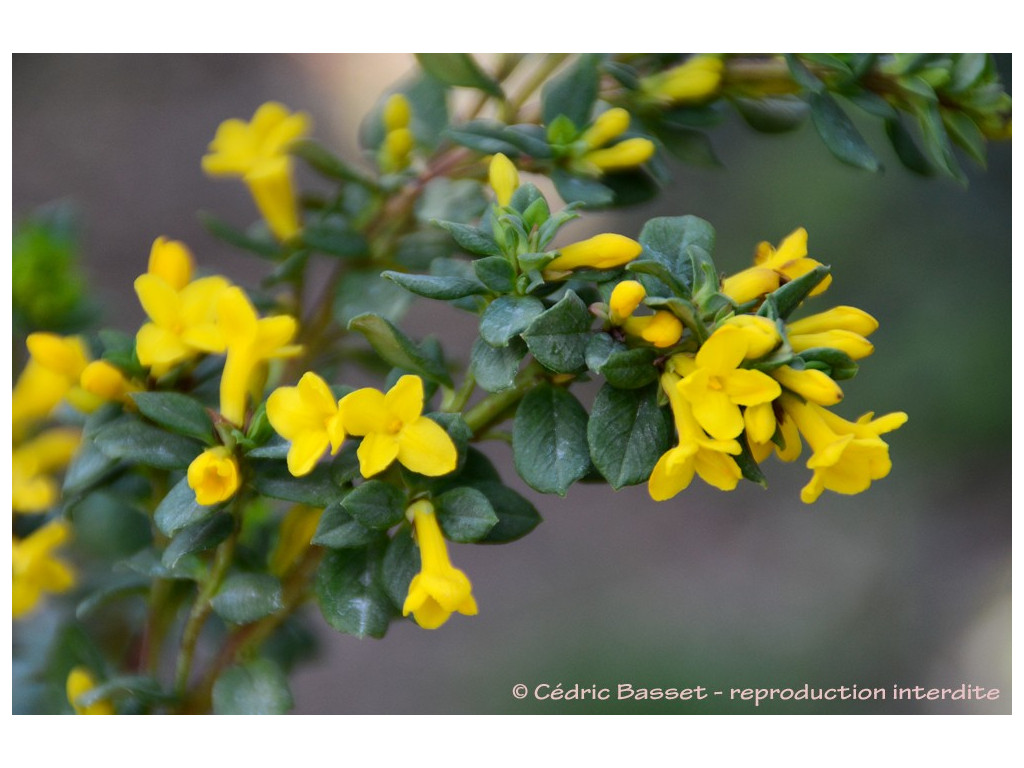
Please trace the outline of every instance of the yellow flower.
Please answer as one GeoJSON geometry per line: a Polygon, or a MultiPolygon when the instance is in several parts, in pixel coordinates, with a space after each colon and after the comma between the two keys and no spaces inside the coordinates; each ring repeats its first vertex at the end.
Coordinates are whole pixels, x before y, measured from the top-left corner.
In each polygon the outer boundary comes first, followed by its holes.
{"type": "Polygon", "coordinates": [[[738,368],[748,354],[750,342],[747,332],[735,325],[723,325],[714,332],[702,346],[694,358],[684,355],[676,355],[673,360],[675,371],[685,375],[678,385],[679,392],[690,402],[697,422],[713,437],[724,440],[736,437],[744,430],[744,420],[738,406],[752,406],[770,402],[779,396],[781,389],[778,383],[764,372],[738,368]]]}
{"type": "Polygon", "coordinates": [[[73,429],[51,429],[14,448],[12,454],[13,475],[12,484],[12,507],[15,512],[26,513],[36,513],[45,511],[54,505],[60,496],[60,488],[51,473],[64,468],[70,461],[81,441],[80,431],[73,429]]]}
{"type": "Polygon", "coordinates": [[[613,290],[609,300],[609,320],[614,325],[620,325],[632,315],[646,296],[646,290],[640,282],[633,280],[625,280],[618,283],[613,290]]]}
{"type": "Polygon", "coordinates": [[[250,393],[254,399],[260,399],[265,381],[267,360],[295,356],[301,352],[301,346],[289,345],[298,329],[295,319],[284,315],[260,318],[243,290],[234,286],[222,291],[217,303],[217,322],[226,344],[227,355],[220,386],[220,403],[222,415],[237,426],[241,426],[245,420],[247,397],[250,393]]]}
{"type": "Polygon", "coordinates": [[[210,153],[202,158],[202,167],[207,174],[215,176],[239,176],[247,184],[260,211],[274,235],[281,240],[287,240],[296,234],[301,228],[297,203],[292,184],[292,165],[288,150],[292,143],[309,133],[311,122],[305,113],[292,113],[280,103],[268,102],[257,109],[250,124],[238,119],[230,119],[221,123],[209,147],[210,153]]]}
{"type": "Polygon", "coordinates": [[[746,355],[747,359],[757,359],[765,356],[775,348],[782,340],[775,322],[765,317],[746,314],[740,314],[727,319],[723,324],[737,327],[745,332],[748,344],[748,349],[746,355]]]}
{"type": "Polygon", "coordinates": [[[642,84],[643,90],[659,102],[676,105],[700,103],[709,99],[716,94],[721,83],[724,66],[723,60],[716,56],[701,54],[692,57],[682,64],[663,72],[645,79],[642,84]]]}
{"type": "Polygon", "coordinates": [[[226,277],[214,276],[191,281],[193,266],[191,253],[183,243],[160,237],[153,244],[150,255],[148,271],[135,280],[134,287],[143,308],[151,321],[141,327],[136,336],[136,350],[141,364],[150,368],[154,376],[160,377],[177,365],[204,353],[219,353],[224,351],[224,340],[216,324],[216,306],[218,298],[230,285],[226,277]]]}
{"type": "Polygon", "coordinates": [[[509,205],[513,194],[519,186],[519,176],[515,165],[503,153],[496,153],[489,163],[489,183],[495,193],[498,205],[503,207],[509,205]]]}
{"type": "MultiPolygon", "coordinates": [[[[780,284],[797,278],[819,267],[821,263],[807,256],[807,231],[802,227],[795,230],[782,241],[777,249],[767,242],[761,242],[757,247],[755,254],[755,266],[723,280],[722,292],[740,304],[753,300],[775,289],[780,284]],[[772,278],[767,272],[773,272],[778,278],[778,284],[772,287],[772,278]]],[[[808,295],[815,296],[825,291],[830,285],[832,281],[831,275],[827,275],[808,295]]]]}
{"type": "Polygon", "coordinates": [[[683,332],[683,326],[680,320],[673,314],[665,310],[657,310],[653,315],[627,318],[622,326],[626,333],[642,338],[659,348],[666,348],[675,345],[681,337],[683,332]]]}
{"type": "Polygon", "coordinates": [[[764,406],[753,406],[745,409],[746,435],[754,460],[759,463],[765,460],[774,450],[779,459],[785,462],[791,462],[799,458],[802,448],[799,432],[791,417],[781,407],[776,411],[772,403],[764,406]],[[783,447],[776,446],[771,440],[777,428],[781,434],[783,447]],[[767,422],[767,414],[756,412],[765,407],[770,411],[770,422],[767,422]]]}
{"type": "Polygon", "coordinates": [[[84,340],[76,336],[64,337],[51,333],[39,332],[28,335],[26,342],[30,355],[30,359],[14,388],[12,395],[12,413],[15,436],[19,435],[34,422],[46,418],[61,401],[65,399],[78,410],[90,412],[101,404],[101,399],[83,390],[79,385],[81,375],[90,361],[90,355],[84,340]]]}
{"type": "Polygon", "coordinates": [[[583,267],[599,269],[608,269],[624,265],[636,259],[641,253],[643,249],[639,242],[618,234],[606,233],[597,235],[586,240],[571,244],[559,249],[559,253],[544,269],[551,271],[567,271],[583,267]]]}
{"type": "Polygon", "coordinates": [[[672,498],[687,487],[696,473],[707,483],[722,490],[728,491],[734,489],[743,475],[732,456],[741,453],[741,447],[735,439],[721,440],[709,438],[694,417],[690,404],[681,396],[678,386],[680,379],[678,375],[667,372],[662,375],[661,384],[669,399],[679,440],[678,445],[661,456],[654,468],[648,482],[648,490],[653,500],[660,501],[672,498]]]}
{"type": "Polygon", "coordinates": [[[82,390],[104,401],[125,401],[129,393],[140,391],[144,388],[139,384],[126,378],[124,374],[115,366],[104,360],[90,362],[83,370],[80,379],[80,386],[82,390]]]}
{"type": "Polygon", "coordinates": [[[830,347],[844,352],[854,360],[862,359],[873,352],[873,345],[866,338],[878,328],[878,321],[869,314],[857,308],[846,306],[837,306],[825,312],[815,314],[787,324],[787,333],[791,346],[795,352],[801,352],[811,348],[830,347]]]}
{"type": "Polygon", "coordinates": [[[229,449],[224,446],[217,446],[205,450],[190,463],[187,472],[188,485],[195,491],[197,503],[204,506],[214,505],[230,499],[237,491],[241,482],[239,465],[229,449]]]}
{"type": "Polygon", "coordinates": [[[403,608],[403,617],[412,613],[417,623],[425,629],[435,629],[443,625],[455,611],[472,617],[478,613],[477,605],[471,593],[471,584],[464,572],[453,567],[449,559],[445,541],[431,503],[425,499],[413,503],[406,512],[412,517],[417,543],[420,549],[421,569],[412,579],[403,608]]]}
{"type": "Polygon", "coordinates": [[[605,146],[628,130],[630,119],[629,113],[624,109],[616,107],[608,110],[600,115],[581,137],[581,141],[587,149],[580,159],[583,168],[596,172],[615,171],[633,168],[647,161],[655,153],[655,144],[648,139],[636,137],[624,140],[610,147],[605,146]]]}
{"type": "Polygon", "coordinates": [[[873,480],[884,478],[891,469],[888,446],[878,435],[898,428],[908,419],[905,413],[895,412],[874,420],[869,413],[856,422],[850,422],[813,403],[806,403],[791,395],[784,394],[780,402],[810,446],[814,453],[805,465],[813,471],[812,480],[801,490],[801,499],[806,503],[813,503],[825,489],[844,494],[856,494],[868,489],[873,480]]]}
{"type": "Polygon", "coordinates": [[[269,558],[269,570],[279,578],[285,576],[297,563],[310,544],[316,532],[323,510],[298,503],[288,511],[280,524],[277,542],[269,558]]]}
{"type": "Polygon", "coordinates": [[[13,589],[12,600],[13,618],[20,618],[34,609],[44,594],[65,592],[74,586],[74,575],[67,565],[54,557],[52,551],[62,544],[70,535],[70,526],[62,520],[53,520],[23,539],[14,538],[12,544],[13,576],[13,589]]]}
{"type": "Polygon", "coordinates": [[[332,455],[336,454],[345,438],[344,424],[338,402],[323,379],[313,372],[306,372],[295,387],[278,387],[267,400],[266,414],[271,424],[280,435],[292,443],[288,453],[287,462],[290,473],[295,476],[302,476],[310,473],[329,446],[332,455]]]}
{"type": "Polygon", "coordinates": [[[429,476],[441,476],[454,471],[457,463],[457,450],[450,436],[439,424],[422,415],[424,396],[422,380],[417,376],[405,375],[385,394],[371,388],[359,389],[343,398],[340,404],[345,431],[348,435],[364,436],[357,452],[363,477],[370,477],[384,470],[396,459],[410,471],[429,476]]]}
{"type": "Polygon", "coordinates": [[[97,682],[87,668],[79,666],[72,669],[67,679],[66,686],[67,699],[78,715],[112,715],[116,714],[112,703],[106,699],[101,699],[86,706],[80,706],[77,702],[79,698],[97,687],[97,682]]]}
{"type": "Polygon", "coordinates": [[[835,405],[843,399],[843,392],[837,383],[822,371],[813,369],[797,370],[787,365],[771,370],[771,376],[783,386],[809,401],[825,406],[835,405]]]}

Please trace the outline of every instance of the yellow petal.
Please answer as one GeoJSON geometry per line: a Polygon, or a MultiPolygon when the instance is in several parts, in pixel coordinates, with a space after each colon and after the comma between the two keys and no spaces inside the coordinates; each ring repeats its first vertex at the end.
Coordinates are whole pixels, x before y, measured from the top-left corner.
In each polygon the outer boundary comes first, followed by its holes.
{"type": "Polygon", "coordinates": [[[339,407],[342,411],[344,428],[347,434],[359,436],[375,433],[383,433],[388,431],[393,419],[387,406],[384,394],[374,388],[362,388],[347,395],[339,402],[339,407]]]}
{"type": "Polygon", "coordinates": [[[640,282],[633,280],[625,280],[618,283],[612,291],[609,301],[610,321],[616,325],[620,324],[635,311],[646,295],[646,291],[640,282]]]}
{"type": "Polygon", "coordinates": [[[259,210],[271,231],[279,240],[285,241],[295,236],[301,228],[298,206],[292,183],[290,159],[286,156],[280,156],[260,163],[247,173],[243,178],[259,210]]]}
{"type": "Polygon", "coordinates": [[[399,454],[399,442],[397,436],[381,432],[367,434],[363,439],[357,451],[357,456],[360,462],[360,471],[364,478],[370,478],[387,468],[399,454]]]}
{"type": "Polygon", "coordinates": [[[776,420],[773,407],[769,401],[747,407],[744,412],[745,431],[749,440],[754,443],[768,443],[776,431],[776,420]]]}
{"type": "Polygon", "coordinates": [[[512,196],[519,185],[519,176],[515,165],[503,153],[496,153],[489,164],[489,183],[495,193],[498,205],[503,207],[509,205],[512,196]]]}
{"type": "Polygon", "coordinates": [[[630,114],[623,108],[615,107],[604,112],[596,118],[594,122],[581,136],[580,140],[592,149],[602,147],[625,132],[629,128],[630,114]]]}
{"type": "Polygon", "coordinates": [[[627,237],[612,233],[604,233],[576,243],[565,246],[559,250],[559,255],[548,264],[546,270],[570,270],[583,267],[606,269],[624,265],[638,257],[643,249],[639,243],[627,237]]]}
{"type": "Polygon", "coordinates": [[[726,278],[722,281],[721,292],[730,298],[738,304],[743,304],[757,299],[777,289],[780,284],[779,274],[773,270],[759,267],[752,267],[726,278]]]}
{"type": "Polygon", "coordinates": [[[258,315],[244,291],[235,285],[220,292],[217,298],[216,308],[217,320],[223,331],[227,345],[237,345],[255,342],[258,328],[258,315]]]}
{"type": "Polygon", "coordinates": [[[329,447],[329,441],[326,431],[322,429],[302,432],[292,440],[292,444],[287,455],[287,463],[289,471],[293,476],[299,477],[310,473],[329,447]]]}
{"type": "Polygon", "coordinates": [[[161,236],[156,239],[152,245],[148,263],[148,273],[160,277],[175,291],[179,291],[190,282],[193,271],[193,260],[191,252],[184,243],[167,239],[161,236]]]}
{"type": "Polygon", "coordinates": [[[424,402],[424,391],[422,381],[417,375],[403,375],[385,395],[385,406],[390,414],[403,424],[408,425],[419,419],[422,413],[424,402]]]}
{"type": "Polygon", "coordinates": [[[707,371],[712,375],[721,375],[737,368],[746,355],[749,344],[746,333],[738,327],[726,325],[719,328],[710,336],[697,353],[695,359],[698,367],[707,371]]]}
{"type": "Polygon", "coordinates": [[[447,474],[455,470],[457,463],[457,450],[451,438],[443,427],[427,417],[421,417],[403,428],[399,435],[398,459],[407,468],[414,472],[429,476],[439,476],[447,474]]]}
{"type": "Polygon", "coordinates": [[[281,356],[291,356],[290,348],[286,346],[294,337],[298,330],[298,324],[294,317],[283,315],[279,315],[260,319],[257,325],[257,339],[254,352],[257,356],[263,359],[281,356]]]}
{"type": "Polygon", "coordinates": [[[141,364],[147,367],[160,366],[172,366],[193,356],[193,350],[181,341],[177,335],[153,323],[147,323],[142,326],[136,335],[136,352],[141,364]]]}
{"type": "Polygon", "coordinates": [[[584,155],[583,161],[591,164],[603,172],[612,172],[634,168],[644,163],[654,155],[656,148],[651,140],[639,136],[622,141],[611,147],[591,151],[584,155]]]}
{"type": "Polygon", "coordinates": [[[675,460],[674,454],[680,449],[672,449],[660,457],[653,470],[648,482],[649,493],[653,500],[662,501],[670,499],[686,488],[692,480],[694,473],[694,463],[691,456],[682,461],[675,460]]]}
{"type": "Polygon", "coordinates": [[[690,401],[694,417],[707,433],[718,439],[727,440],[735,437],[743,431],[744,421],[738,406],[730,400],[724,392],[711,390],[707,390],[699,399],[690,401]]]}
{"type": "Polygon", "coordinates": [[[729,455],[716,451],[699,451],[694,460],[694,468],[703,481],[723,491],[730,491],[735,489],[742,476],[742,472],[736,462],[729,455]]]}
{"type": "Polygon", "coordinates": [[[823,347],[837,349],[845,353],[853,360],[858,360],[873,354],[873,344],[862,336],[854,332],[843,330],[831,330],[825,332],[806,334],[790,334],[789,339],[792,349],[798,353],[809,349],[823,347]]]}
{"type": "Polygon", "coordinates": [[[787,324],[789,334],[808,334],[821,333],[833,330],[845,330],[864,337],[871,335],[878,328],[879,324],[875,318],[866,312],[857,308],[849,306],[838,306],[824,312],[815,314],[787,324]]]}
{"type": "Polygon", "coordinates": [[[176,333],[180,330],[181,303],[178,293],[165,281],[156,275],[147,273],[140,276],[134,281],[134,288],[144,310],[153,322],[160,327],[176,333]]]}
{"type": "Polygon", "coordinates": [[[836,404],[843,399],[843,392],[837,383],[822,371],[813,369],[797,370],[787,365],[773,370],[771,376],[784,386],[808,400],[817,404],[827,406],[836,404]]]}
{"type": "Polygon", "coordinates": [[[739,327],[745,332],[748,343],[748,348],[745,358],[754,360],[763,357],[773,350],[782,341],[775,322],[765,317],[746,314],[741,314],[726,320],[726,325],[739,327]]]}
{"type": "Polygon", "coordinates": [[[760,371],[743,369],[736,369],[724,376],[724,390],[732,402],[741,405],[749,406],[761,403],[767,403],[777,398],[781,393],[781,387],[772,377],[760,371]]]}

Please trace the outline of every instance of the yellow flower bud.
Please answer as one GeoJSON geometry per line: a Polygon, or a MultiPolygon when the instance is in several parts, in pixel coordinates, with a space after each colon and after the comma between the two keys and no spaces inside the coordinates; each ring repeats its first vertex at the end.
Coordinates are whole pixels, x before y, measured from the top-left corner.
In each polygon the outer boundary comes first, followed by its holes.
{"type": "Polygon", "coordinates": [[[780,342],[781,338],[775,323],[769,318],[745,314],[741,314],[728,319],[724,324],[739,327],[744,331],[749,344],[745,359],[755,359],[765,356],[775,348],[780,342]]]}
{"type": "Polygon", "coordinates": [[[654,315],[641,317],[632,317],[626,320],[623,327],[626,332],[640,337],[660,348],[670,347],[678,342],[683,332],[682,322],[673,314],[664,310],[658,310],[654,315]]]}
{"type": "Polygon", "coordinates": [[[519,175],[515,166],[502,152],[493,156],[489,166],[489,183],[495,193],[499,207],[509,205],[512,195],[519,186],[519,175]]]}
{"type": "Polygon", "coordinates": [[[622,235],[607,233],[597,235],[586,240],[568,245],[560,249],[558,256],[547,265],[546,269],[553,271],[565,271],[583,267],[606,269],[622,266],[638,257],[643,249],[639,243],[622,235]]]}
{"type": "Polygon", "coordinates": [[[601,171],[615,171],[633,168],[644,163],[652,157],[655,151],[655,144],[648,139],[638,137],[625,140],[609,148],[595,150],[586,154],[583,159],[601,171]]]}
{"type": "Polygon", "coordinates": [[[608,110],[597,117],[594,122],[583,134],[581,139],[588,147],[595,149],[605,145],[628,129],[630,121],[630,114],[624,109],[616,107],[608,110]]]}
{"type": "Polygon", "coordinates": [[[613,290],[609,300],[610,320],[614,325],[619,325],[635,311],[646,295],[643,285],[637,281],[631,280],[626,280],[617,284],[613,290]]]}
{"type": "Polygon", "coordinates": [[[162,236],[153,241],[148,264],[148,273],[160,277],[174,290],[179,291],[187,285],[191,280],[193,272],[193,260],[191,252],[183,242],[169,240],[162,236]]]}
{"type": "Polygon", "coordinates": [[[811,334],[822,333],[834,330],[842,330],[849,331],[864,337],[868,336],[878,328],[879,324],[874,317],[860,309],[848,306],[837,306],[827,311],[815,314],[787,324],[789,334],[811,334]]]}
{"type": "Polygon", "coordinates": [[[79,666],[72,669],[67,679],[66,686],[66,697],[78,715],[112,715],[116,714],[111,702],[105,698],[83,707],[76,702],[79,698],[95,688],[97,684],[91,673],[85,667],[79,666]]]}
{"type": "Polygon", "coordinates": [[[851,359],[856,360],[866,357],[873,353],[873,344],[862,336],[854,332],[843,330],[833,330],[819,333],[805,334],[789,334],[789,341],[793,350],[798,353],[809,349],[824,347],[837,349],[847,354],[851,359]]]}
{"type": "Polygon", "coordinates": [[[402,93],[395,93],[390,96],[385,103],[382,116],[385,129],[389,132],[409,127],[411,117],[411,107],[407,98],[402,93]]]}
{"type": "Polygon", "coordinates": [[[709,55],[696,55],[680,65],[644,81],[644,89],[657,100],[672,104],[689,104],[702,102],[713,96],[717,91],[721,83],[724,63],[720,57],[709,55]]]}
{"type": "Polygon", "coordinates": [[[382,169],[386,172],[394,172],[401,171],[409,165],[409,156],[414,145],[414,138],[412,132],[406,128],[398,128],[388,132],[380,151],[380,162],[382,169]]]}
{"type": "Polygon", "coordinates": [[[780,275],[772,269],[757,267],[752,267],[726,278],[722,281],[721,292],[740,305],[755,300],[777,289],[780,284],[780,275]]]}
{"type": "Polygon", "coordinates": [[[786,388],[802,396],[805,400],[825,406],[837,404],[843,399],[843,392],[837,383],[822,371],[813,369],[796,370],[787,365],[771,370],[771,376],[786,388]]]}
{"type": "Polygon", "coordinates": [[[84,391],[105,401],[123,400],[129,392],[138,391],[142,388],[129,381],[120,370],[107,361],[99,360],[91,363],[83,370],[80,380],[80,386],[84,391]]]}
{"type": "Polygon", "coordinates": [[[240,470],[236,459],[224,445],[207,449],[192,461],[187,470],[188,485],[195,491],[197,502],[204,506],[214,505],[230,499],[240,487],[240,470]]]}

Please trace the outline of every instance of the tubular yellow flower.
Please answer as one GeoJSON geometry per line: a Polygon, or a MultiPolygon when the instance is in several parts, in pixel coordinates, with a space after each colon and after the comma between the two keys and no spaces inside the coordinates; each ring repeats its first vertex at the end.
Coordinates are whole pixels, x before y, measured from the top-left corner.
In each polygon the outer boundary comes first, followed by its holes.
{"type": "Polygon", "coordinates": [[[848,306],[838,306],[826,311],[811,315],[796,321],[787,322],[787,329],[790,334],[802,335],[823,333],[834,330],[842,330],[854,333],[864,337],[871,335],[878,328],[879,324],[875,318],[866,312],[857,308],[848,306]]]}
{"type": "Polygon", "coordinates": [[[516,167],[508,157],[501,153],[496,153],[489,163],[489,183],[495,193],[498,205],[503,207],[509,205],[513,194],[519,186],[519,176],[516,167]]]}
{"type": "MultiPolygon", "coordinates": [[[[763,372],[739,368],[750,348],[748,334],[738,326],[723,325],[712,334],[699,350],[678,386],[679,391],[690,403],[697,422],[713,437],[724,440],[736,437],[744,430],[744,420],[738,406],[750,406],[770,402],[779,396],[782,390],[776,381],[763,372]]],[[[684,364],[687,356],[677,356],[684,364]]],[[[677,363],[676,370],[683,373],[677,363]]]]}
{"type": "Polygon", "coordinates": [[[290,316],[275,316],[261,319],[242,289],[237,287],[230,287],[222,292],[217,303],[217,322],[226,344],[227,357],[221,379],[220,402],[222,416],[240,427],[245,419],[247,398],[251,392],[255,400],[261,397],[266,375],[266,362],[270,359],[293,356],[301,352],[301,347],[289,344],[298,330],[296,321],[290,316]]]}
{"type": "Polygon", "coordinates": [[[843,399],[843,392],[837,383],[822,371],[811,369],[797,370],[787,365],[771,370],[771,376],[783,386],[801,396],[808,401],[825,406],[835,405],[843,399]]]}
{"type": "Polygon", "coordinates": [[[60,490],[56,481],[51,474],[67,466],[81,442],[81,434],[78,430],[61,428],[46,431],[27,442],[14,448],[12,454],[12,507],[15,512],[26,513],[36,513],[45,511],[54,505],[59,498],[60,490]]]}
{"type": "Polygon", "coordinates": [[[862,336],[851,331],[839,330],[835,330],[812,334],[799,334],[789,335],[789,341],[793,351],[799,353],[809,349],[825,347],[836,349],[845,353],[853,360],[861,359],[872,354],[874,350],[873,344],[862,336]]]}
{"type": "Polygon", "coordinates": [[[625,280],[618,283],[612,291],[609,301],[609,320],[614,325],[620,325],[632,315],[646,296],[646,291],[640,282],[633,280],[625,280]]]}
{"type": "Polygon", "coordinates": [[[45,593],[55,594],[67,591],[74,586],[74,575],[67,565],[53,556],[53,551],[67,539],[70,533],[70,526],[62,520],[53,520],[23,539],[14,538],[12,543],[13,577],[12,610],[14,620],[24,616],[35,608],[45,593]]]}
{"type": "Polygon", "coordinates": [[[412,579],[403,608],[403,617],[411,613],[419,626],[426,629],[435,629],[441,626],[456,612],[470,616],[477,615],[478,609],[471,591],[471,584],[464,572],[453,567],[449,558],[445,541],[431,503],[426,500],[418,500],[407,509],[407,515],[411,516],[420,553],[421,569],[412,579]]]}
{"type": "Polygon", "coordinates": [[[82,372],[80,379],[80,387],[86,392],[99,398],[104,401],[124,401],[129,393],[141,391],[142,387],[138,383],[128,380],[120,370],[108,362],[103,360],[90,362],[82,372]]]}
{"type": "Polygon", "coordinates": [[[230,499],[237,492],[241,481],[238,462],[226,446],[217,446],[205,450],[190,463],[187,472],[188,485],[195,491],[197,503],[204,506],[214,505],[230,499]]]}
{"type": "Polygon", "coordinates": [[[221,123],[209,147],[210,153],[202,158],[202,167],[206,173],[213,176],[239,176],[248,185],[257,205],[275,236],[283,241],[291,237],[301,228],[296,198],[293,190],[291,162],[288,149],[293,142],[308,134],[311,128],[311,120],[303,113],[292,113],[280,103],[268,102],[258,108],[249,124],[234,118],[221,123]]]}
{"type": "Polygon", "coordinates": [[[298,503],[290,509],[283,519],[279,528],[278,539],[269,559],[269,567],[271,572],[280,578],[285,576],[297,563],[299,559],[309,546],[318,526],[323,510],[298,503]]]}
{"type": "Polygon", "coordinates": [[[777,289],[780,285],[780,275],[772,269],[753,267],[743,270],[735,275],[724,278],[722,282],[721,292],[740,305],[755,300],[777,289]]]}
{"type": "Polygon", "coordinates": [[[654,155],[656,148],[651,140],[641,137],[635,137],[624,140],[613,146],[601,149],[592,150],[583,156],[583,161],[601,172],[611,172],[630,169],[643,164],[654,155]]]}
{"type": "Polygon", "coordinates": [[[360,463],[360,471],[364,477],[370,477],[384,470],[396,459],[409,470],[428,476],[441,476],[454,471],[457,463],[457,450],[450,436],[439,424],[422,415],[424,396],[422,380],[417,376],[405,375],[385,394],[373,388],[359,389],[343,398],[339,405],[346,434],[364,437],[357,452],[360,463]]]}
{"type": "Polygon", "coordinates": [[[672,498],[687,487],[696,472],[706,483],[725,491],[734,490],[743,474],[732,456],[741,453],[741,445],[735,439],[721,440],[709,438],[694,417],[690,404],[681,395],[678,387],[680,376],[667,372],[662,375],[661,384],[664,391],[668,395],[679,440],[678,446],[662,455],[653,470],[648,482],[649,493],[654,500],[661,501],[672,498]]]}
{"type": "Polygon", "coordinates": [[[278,434],[292,443],[288,453],[287,462],[290,473],[295,476],[303,476],[310,472],[329,447],[335,456],[345,438],[344,426],[338,402],[323,379],[313,372],[307,372],[301,378],[297,386],[278,388],[268,397],[266,411],[268,419],[278,434]]]}
{"type": "Polygon", "coordinates": [[[116,714],[112,703],[106,699],[101,699],[89,705],[81,706],[77,702],[80,697],[96,688],[97,684],[95,679],[87,668],[79,666],[72,669],[67,679],[66,686],[66,697],[77,715],[112,715],[116,714]]]}
{"type": "Polygon", "coordinates": [[[643,249],[640,243],[622,235],[611,233],[604,233],[559,249],[559,254],[544,269],[551,271],[567,271],[584,267],[600,269],[608,269],[624,265],[636,259],[641,253],[643,249]]]}
{"type": "Polygon", "coordinates": [[[658,310],[651,316],[631,317],[625,320],[622,326],[626,333],[640,337],[659,348],[671,347],[679,341],[684,330],[681,322],[673,313],[663,310],[658,310]]]}
{"type": "Polygon", "coordinates": [[[671,104],[686,104],[699,103],[707,100],[716,94],[721,83],[724,64],[723,60],[716,56],[703,54],[694,56],[682,64],[646,79],[642,84],[643,90],[660,102],[671,104]]]}
{"type": "Polygon", "coordinates": [[[779,459],[785,462],[792,462],[799,458],[802,448],[799,432],[791,417],[781,408],[777,410],[769,404],[772,411],[772,432],[763,431],[764,427],[752,426],[752,421],[763,417],[763,414],[751,414],[764,406],[748,407],[745,411],[745,417],[748,441],[754,460],[759,463],[766,459],[774,450],[779,459]],[[777,426],[781,434],[783,447],[776,446],[771,440],[777,426]]]}
{"type": "Polygon", "coordinates": [[[757,359],[763,357],[773,350],[782,340],[775,322],[765,317],[746,314],[742,314],[727,319],[724,324],[740,328],[747,335],[748,347],[746,355],[747,359],[757,359]]]}
{"type": "Polygon", "coordinates": [[[780,402],[810,446],[813,453],[806,466],[813,471],[812,480],[801,490],[801,499],[806,503],[813,503],[825,489],[844,494],[856,494],[868,489],[872,481],[886,477],[891,469],[888,447],[877,435],[897,428],[906,422],[906,413],[896,412],[872,421],[870,413],[857,422],[848,422],[814,403],[806,403],[791,395],[783,395],[780,402]]]}
{"type": "MultiPolygon", "coordinates": [[[[788,280],[793,280],[818,267],[821,263],[808,257],[807,243],[808,235],[806,229],[799,227],[783,239],[777,249],[767,242],[760,242],[755,253],[755,266],[774,270],[788,280]]],[[[831,275],[827,275],[808,295],[815,296],[826,291],[832,281],[831,275]]]]}

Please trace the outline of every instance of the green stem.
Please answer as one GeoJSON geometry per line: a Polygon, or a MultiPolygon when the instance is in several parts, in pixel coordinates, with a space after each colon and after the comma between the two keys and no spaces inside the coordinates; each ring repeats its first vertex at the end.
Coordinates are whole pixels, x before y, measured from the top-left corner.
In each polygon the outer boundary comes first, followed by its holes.
{"type": "Polygon", "coordinates": [[[475,390],[476,386],[476,381],[472,371],[468,371],[460,387],[456,390],[445,390],[445,394],[441,406],[441,411],[447,413],[457,413],[462,411],[475,390]]]}
{"type": "Polygon", "coordinates": [[[519,110],[532,95],[539,88],[549,79],[552,74],[571,54],[557,53],[547,54],[539,67],[535,70],[516,95],[507,102],[504,117],[507,122],[514,122],[519,110]]]}
{"type": "Polygon", "coordinates": [[[545,379],[546,375],[543,368],[535,362],[522,371],[518,377],[515,386],[508,390],[490,394],[466,412],[463,418],[475,436],[486,432],[491,427],[503,419],[507,411],[515,405],[536,385],[545,379]]]}

